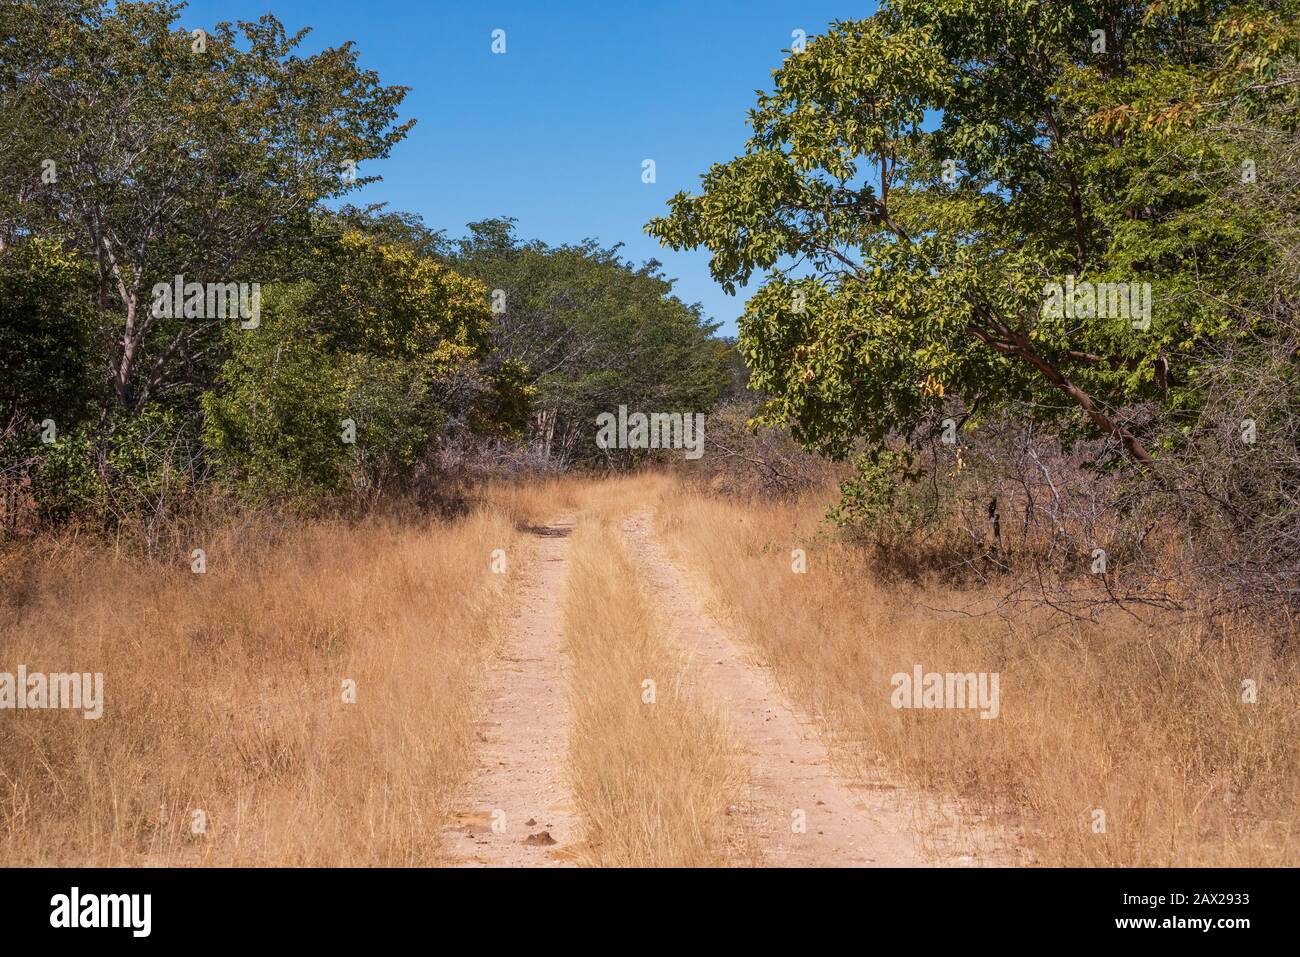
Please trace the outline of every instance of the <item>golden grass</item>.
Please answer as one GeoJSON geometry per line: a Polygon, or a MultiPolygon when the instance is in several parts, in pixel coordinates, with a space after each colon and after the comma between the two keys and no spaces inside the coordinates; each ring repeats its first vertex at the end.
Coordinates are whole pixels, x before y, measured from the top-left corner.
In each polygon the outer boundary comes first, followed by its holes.
{"type": "Polygon", "coordinates": [[[726,808],[736,800],[744,775],[725,725],[712,705],[697,692],[694,671],[665,638],[652,595],[647,594],[622,541],[619,498],[638,487],[633,481],[614,482],[593,499],[573,535],[571,568],[564,603],[566,640],[573,667],[572,696],[574,718],[569,755],[573,789],[586,832],[587,863],[598,866],[722,866],[739,852],[726,827],[726,808]],[[653,681],[654,703],[646,702],[646,679],[653,681]]]}
{"type": "Polygon", "coordinates": [[[740,793],[745,771],[724,722],[671,641],[624,545],[620,522],[630,507],[655,501],[663,541],[706,578],[724,621],[761,653],[792,697],[824,725],[834,757],[847,772],[868,778],[882,763],[919,793],[993,818],[974,832],[1017,835],[1022,860],[1045,865],[1294,865],[1300,812],[1300,673],[1296,657],[1239,628],[1207,636],[1188,626],[1146,629],[1119,615],[1101,625],[1048,631],[1039,617],[964,618],[931,610],[992,597],[881,585],[871,579],[862,555],[836,539],[821,520],[824,497],[797,504],[728,501],[687,492],[676,480],[643,478],[488,485],[468,515],[448,522],[396,517],[275,524],[264,516],[237,516],[192,538],[209,555],[206,575],[191,574],[187,548],[170,561],[142,561],[83,536],[9,547],[0,558],[0,670],[105,672],[105,714],[96,722],[69,711],[0,711],[0,856],[10,865],[410,865],[446,863],[440,839],[460,786],[473,765],[484,663],[500,636],[532,548],[528,528],[581,508],[564,605],[574,711],[569,761],[591,865],[711,865],[753,861],[724,812],[740,793]],[[972,711],[894,710],[890,676],[918,664],[927,671],[999,672],[1001,716],[983,721],[972,711]],[[495,547],[510,553],[509,575],[489,573],[495,547]],[[793,548],[806,549],[807,573],[791,571],[793,548]],[[1242,703],[1242,680],[1258,684],[1258,703],[1242,703]],[[356,680],[357,702],[342,702],[342,680],[356,680]],[[641,701],[646,678],[656,681],[654,705],[641,701]],[[1092,830],[1095,810],[1106,812],[1106,832],[1092,830]],[[203,834],[192,830],[196,810],[207,816],[203,834]]]}
{"type": "Polygon", "coordinates": [[[1188,626],[1148,629],[1119,614],[1101,625],[1050,631],[1028,613],[1009,624],[990,618],[964,618],[929,610],[965,605],[982,596],[880,586],[871,580],[861,555],[833,538],[821,520],[825,497],[796,505],[730,502],[665,488],[657,514],[664,539],[708,579],[716,603],[738,633],[759,649],[793,698],[826,721],[835,758],[864,776],[881,757],[901,778],[941,799],[957,797],[968,810],[987,812],[1019,837],[1023,859],[1042,865],[1163,866],[1294,865],[1298,852],[1300,671],[1295,653],[1282,655],[1244,629],[1207,636],[1188,626]],[[974,711],[893,709],[890,678],[920,663],[928,672],[1000,672],[1001,716],[983,721],[974,711]],[[807,573],[793,573],[791,550],[806,549],[807,573]],[[1242,703],[1242,681],[1257,682],[1258,703],[1242,703]],[[1105,833],[1093,832],[1095,810],[1105,812],[1105,833]]]}
{"type": "Polygon", "coordinates": [[[214,531],[193,545],[207,550],[207,573],[191,573],[188,552],[169,563],[134,561],[103,545],[58,543],[9,550],[2,573],[7,586],[0,607],[0,670],[104,672],[105,713],[98,721],[67,711],[0,712],[0,858],[13,865],[415,865],[441,862],[440,837],[456,786],[474,759],[472,723],[482,660],[510,603],[509,576],[490,574],[489,555],[495,547],[523,555],[528,541],[514,526],[529,521],[554,493],[553,488],[494,489],[499,500],[451,523],[374,518],[360,523],[316,522],[273,533],[248,522],[214,531]],[[356,681],[356,703],[343,703],[343,680],[356,681]],[[199,810],[206,816],[204,832],[194,833],[199,810]]]}

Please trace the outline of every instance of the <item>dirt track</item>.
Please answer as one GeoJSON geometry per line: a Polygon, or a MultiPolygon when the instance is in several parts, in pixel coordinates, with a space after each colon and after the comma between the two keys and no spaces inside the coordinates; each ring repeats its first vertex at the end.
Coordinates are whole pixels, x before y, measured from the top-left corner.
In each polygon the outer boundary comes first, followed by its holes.
{"type": "Polygon", "coordinates": [[[463,866],[572,866],[572,844],[581,836],[565,774],[570,716],[564,679],[565,667],[560,601],[567,573],[568,535],[573,527],[573,519],[563,519],[537,531],[540,539],[508,636],[491,667],[489,704],[478,734],[481,740],[480,763],[445,839],[450,853],[463,866]]]}
{"type": "Polygon", "coordinates": [[[706,613],[702,597],[686,575],[668,559],[653,533],[648,512],[628,517],[623,527],[649,587],[661,600],[674,641],[697,659],[700,673],[707,675],[705,691],[724,702],[730,723],[750,767],[750,784],[737,812],[766,865],[813,867],[842,866],[914,866],[926,864],[912,836],[911,819],[899,811],[897,799],[878,790],[855,789],[834,773],[826,750],[806,718],[795,710],[765,667],[759,665],[706,613]]]}
{"type": "MultiPolygon", "coordinates": [[[[917,866],[929,863],[919,848],[911,821],[887,786],[855,787],[834,773],[826,749],[808,720],[792,706],[769,672],[707,614],[702,594],[667,555],[653,533],[650,512],[642,511],[625,519],[622,530],[647,588],[656,595],[670,640],[695,662],[701,693],[720,703],[750,777],[739,804],[727,810],[745,845],[767,866],[917,866]]],[[[539,530],[539,544],[507,637],[491,667],[479,765],[446,837],[449,851],[461,866],[571,866],[579,862],[582,831],[565,774],[570,718],[561,601],[568,572],[569,536],[576,521],[568,517],[539,530]]]]}

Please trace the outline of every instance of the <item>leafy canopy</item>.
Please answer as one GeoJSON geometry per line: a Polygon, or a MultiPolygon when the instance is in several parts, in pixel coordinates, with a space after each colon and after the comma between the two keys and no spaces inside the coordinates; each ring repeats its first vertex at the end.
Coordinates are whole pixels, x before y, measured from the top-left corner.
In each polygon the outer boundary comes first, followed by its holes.
{"type": "Polygon", "coordinates": [[[1249,296],[1269,268],[1256,239],[1286,218],[1219,198],[1240,177],[1241,148],[1228,137],[1206,137],[1203,126],[1247,100],[1295,99],[1295,84],[1274,81],[1296,59],[1295,0],[1239,6],[1197,2],[1142,4],[1093,0],[892,0],[868,20],[837,22],[773,72],[774,89],[758,96],[745,153],[706,171],[698,194],[678,194],[646,230],[672,248],[707,248],[714,278],[731,292],[762,275],[738,328],[754,386],[770,395],[766,420],[790,425],[806,445],[839,456],[863,440],[878,449],[888,436],[934,429],[943,413],[972,418],[1011,404],[1066,428],[1103,434],[1138,463],[1153,463],[1158,436],[1141,408],[1195,406],[1197,374],[1224,340],[1259,320],[1249,296]],[[1078,282],[1150,282],[1154,296],[1149,327],[1127,316],[1052,316],[1043,312],[1045,289],[1072,276],[1078,282]]]}
{"type": "MultiPolygon", "coordinates": [[[[494,380],[473,387],[488,346],[490,314],[485,287],[406,246],[355,228],[332,232],[333,221],[325,217],[296,282],[271,285],[265,293],[262,323],[255,329],[227,328],[231,357],[222,367],[217,388],[204,394],[205,443],[226,477],[255,496],[305,497],[322,492],[338,492],[353,483],[372,489],[409,478],[456,411],[470,418],[475,410],[461,407],[481,391],[497,399],[494,380]],[[354,441],[344,441],[346,420],[351,420],[354,441]]],[[[474,426],[494,427],[477,415],[474,426]]]]}

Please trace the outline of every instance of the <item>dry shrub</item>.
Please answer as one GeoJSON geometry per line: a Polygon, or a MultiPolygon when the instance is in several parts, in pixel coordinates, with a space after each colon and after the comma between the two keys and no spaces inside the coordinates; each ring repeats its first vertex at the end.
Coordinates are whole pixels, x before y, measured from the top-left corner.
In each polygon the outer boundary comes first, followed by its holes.
{"type": "Polygon", "coordinates": [[[837,471],[828,460],[802,450],[785,429],[750,425],[759,408],[758,400],[752,396],[725,402],[708,414],[705,423],[705,451],[699,460],[683,462],[680,451],[658,456],[682,477],[702,484],[713,492],[741,497],[756,496],[781,498],[795,496],[822,485],[837,471]]]}

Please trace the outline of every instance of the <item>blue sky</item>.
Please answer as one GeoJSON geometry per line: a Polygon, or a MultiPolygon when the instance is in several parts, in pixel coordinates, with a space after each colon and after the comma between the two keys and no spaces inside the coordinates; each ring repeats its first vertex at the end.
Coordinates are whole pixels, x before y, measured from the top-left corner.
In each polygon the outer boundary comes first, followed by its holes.
{"type": "Polygon", "coordinates": [[[638,262],[658,257],[686,302],[699,302],[729,335],[753,285],[730,298],[709,277],[707,253],[663,250],[641,228],[678,190],[696,190],[700,172],[742,150],[755,89],[767,89],[795,29],[819,34],[831,20],[869,17],[873,3],[763,0],[656,0],[636,4],[614,0],[425,0],[192,0],[180,19],[190,29],[225,20],[248,20],[272,11],[290,31],[310,25],[306,52],[355,40],[363,67],[376,70],[385,83],[410,86],[402,115],[419,123],[388,160],[362,165],[358,172],[384,178],[351,197],[355,203],[380,202],[421,215],[429,226],[457,236],[470,221],[501,215],[515,216],[519,235],[556,244],[592,237],[607,245],[623,241],[625,255],[638,262]],[[642,160],[655,160],[657,183],[641,183],[642,160]],[[506,30],[506,54],[491,53],[491,33],[506,30]]]}

